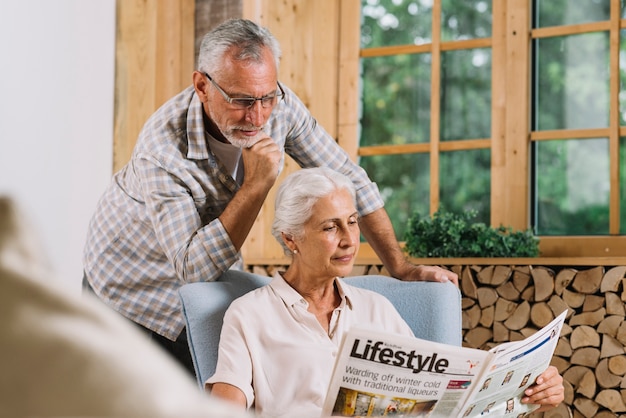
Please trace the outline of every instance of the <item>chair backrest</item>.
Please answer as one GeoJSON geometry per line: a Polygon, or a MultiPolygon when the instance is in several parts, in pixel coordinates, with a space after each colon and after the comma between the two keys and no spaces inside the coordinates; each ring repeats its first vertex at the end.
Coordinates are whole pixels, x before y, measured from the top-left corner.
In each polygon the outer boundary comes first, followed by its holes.
{"type": "MultiPolygon", "coordinates": [[[[232,270],[227,272],[214,282],[204,282],[185,284],[179,291],[185,320],[189,345],[196,373],[198,384],[202,387],[207,379],[215,372],[220,334],[224,314],[232,300],[271,281],[269,277],[232,270]]],[[[445,284],[426,282],[405,282],[385,276],[369,275],[346,278],[346,282],[351,285],[376,291],[389,299],[412,329],[416,336],[422,339],[461,346],[461,297],[458,288],[450,283],[445,284]]]]}

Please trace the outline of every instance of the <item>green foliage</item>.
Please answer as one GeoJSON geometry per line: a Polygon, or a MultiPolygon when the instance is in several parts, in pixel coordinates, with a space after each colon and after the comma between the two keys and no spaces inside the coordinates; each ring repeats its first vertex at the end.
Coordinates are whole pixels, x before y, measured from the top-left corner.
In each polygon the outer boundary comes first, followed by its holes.
{"type": "Polygon", "coordinates": [[[405,236],[406,244],[405,250],[411,257],[490,257],[535,257],[539,255],[538,238],[529,230],[516,232],[509,228],[502,226],[495,228],[488,226],[481,222],[474,222],[478,212],[472,210],[459,215],[439,209],[431,218],[427,217],[423,218],[416,212],[410,217],[408,230],[405,236]]]}

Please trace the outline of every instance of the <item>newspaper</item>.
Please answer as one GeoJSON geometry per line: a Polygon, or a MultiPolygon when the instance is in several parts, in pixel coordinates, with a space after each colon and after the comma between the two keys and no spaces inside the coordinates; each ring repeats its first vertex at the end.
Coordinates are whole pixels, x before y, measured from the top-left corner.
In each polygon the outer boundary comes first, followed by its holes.
{"type": "Polygon", "coordinates": [[[566,315],[565,311],[548,325],[522,341],[504,343],[488,351],[449,345],[393,334],[353,328],[345,335],[339,350],[324,406],[322,416],[333,416],[364,417],[368,416],[441,417],[525,417],[539,406],[520,403],[524,391],[550,364],[566,315]]]}

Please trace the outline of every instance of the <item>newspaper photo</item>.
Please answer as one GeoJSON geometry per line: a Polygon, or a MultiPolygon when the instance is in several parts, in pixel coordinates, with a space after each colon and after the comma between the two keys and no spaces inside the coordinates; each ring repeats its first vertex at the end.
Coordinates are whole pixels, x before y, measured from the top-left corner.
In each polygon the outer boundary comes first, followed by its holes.
{"type": "Polygon", "coordinates": [[[488,351],[442,344],[415,338],[357,328],[351,329],[345,336],[340,347],[324,406],[322,416],[372,417],[379,416],[432,417],[524,417],[539,406],[520,403],[523,393],[550,364],[566,315],[566,310],[549,324],[525,340],[501,344],[488,351]]]}

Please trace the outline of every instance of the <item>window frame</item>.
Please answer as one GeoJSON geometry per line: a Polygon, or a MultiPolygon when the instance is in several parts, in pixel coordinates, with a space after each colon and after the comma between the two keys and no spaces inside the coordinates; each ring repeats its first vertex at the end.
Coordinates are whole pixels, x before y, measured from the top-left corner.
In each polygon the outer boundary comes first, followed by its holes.
{"type": "MultiPolygon", "coordinates": [[[[357,0],[341,2],[340,56],[339,81],[338,142],[356,160],[359,156],[401,153],[429,153],[431,183],[429,201],[431,215],[435,212],[439,204],[439,161],[441,152],[485,148],[491,148],[491,225],[505,225],[517,229],[527,229],[531,222],[531,143],[545,140],[605,137],[609,139],[610,183],[610,213],[609,236],[539,236],[541,255],[545,257],[616,257],[626,253],[626,236],[620,236],[619,143],[621,135],[626,137],[626,127],[619,126],[619,53],[620,31],[626,28],[626,19],[621,19],[620,0],[611,0],[610,21],[597,22],[532,29],[531,11],[533,0],[492,1],[492,37],[458,41],[441,41],[441,0],[433,0],[432,42],[420,45],[402,45],[360,49],[361,2],[357,0]],[[593,32],[607,31],[609,35],[610,106],[609,127],[599,129],[569,129],[545,131],[533,131],[530,124],[532,45],[535,39],[593,32]],[[431,100],[430,143],[422,144],[358,147],[359,74],[359,59],[367,57],[424,52],[431,53],[431,100]],[[492,85],[491,138],[440,142],[440,79],[441,53],[447,51],[491,47],[492,59],[492,85]]],[[[369,262],[377,258],[368,243],[361,245],[358,263],[369,262]]]]}

